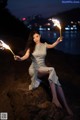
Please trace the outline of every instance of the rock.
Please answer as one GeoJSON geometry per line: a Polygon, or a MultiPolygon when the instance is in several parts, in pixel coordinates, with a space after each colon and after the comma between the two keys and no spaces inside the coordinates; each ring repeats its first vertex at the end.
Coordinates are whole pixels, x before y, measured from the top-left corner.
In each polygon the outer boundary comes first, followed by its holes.
{"type": "Polygon", "coordinates": [[[41,84],[37,89],[30,91],[28,89],[30,82],[31,82],[30,77],[28,73],[28,68],[30,64],[30,61],[19,62],[13,61],[13,60],[12,56],[8,57],[8,54],[7,57],[3,57],[1,61],[0,59],[0,112],[4,112],[4,111],[8,113],[9,120],[79,120],[80,112],[80,98],[79,94],[80,88],[79,89],[80,81],[80,76],[79,71],[77,68],[80,64],[78,63],[80,63],[79,59],[71,56],[56,52],[55,52],[52,50],[48,53],[47,60],[50,61],[48,65],[51,66],[55,67],[57,73],[60,79],[60,81],[64,90],[65,94],[66,92],[66,97],[68,101],[70,106],[73,108],[73,112],[75,113],[75,117],[68,116],[64,108],[62,109],[57,108],[51,101],[52,98],[50,89],[47,77],[44,77],[41,84]],[[69,67],[66,60],[67,59],[64,59],[68,57],[70,57],[68,59],[69,67]],[[72,58],[76,58],[74,62],[70,62],[74,59],[72,58]],[[8,59],[5,61],[6,58],[10,58],[9,62],[8,59]],[[75,61],[75,66],[74,64],[75,61]],[[51,59],[52,57],[52,61],[51,59]]]}

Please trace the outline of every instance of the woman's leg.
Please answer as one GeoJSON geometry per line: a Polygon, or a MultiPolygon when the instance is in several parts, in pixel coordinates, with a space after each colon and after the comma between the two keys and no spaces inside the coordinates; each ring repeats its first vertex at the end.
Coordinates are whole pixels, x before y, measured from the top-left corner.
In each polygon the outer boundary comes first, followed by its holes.
{"type": "Polygon", "coordinates": [[[57,80],[58,78],[56,75],[54,68],[50,67],[42,67],[38,70],[40,74],[41,72],[42,74],[41,75],[49,74],[49,77],[48,78],[51,90],[52,96],[52,102],[58,107],[62,108],[62,107],[57,97],[56,86],[54,85],[58,83],[60,85],[59,81],[57,80]]]}
{"type": "Polygon", "coordinates": [[[67,111],[69,115],[73,115],[73,114],[68,105],[66,100],[61,86],[57,86],[57,88],[59,95],[60,96],[65,108],[66,108],[67,111]]]}
{"type": "Polygon", "coordinates": [[[29,90],[32,90],[38,87],[39,86],[41,81],[40,80],[39,78],[38,80],[37,73],[38,75],[37,70],[31,68],[30,70],[29,68],[29,73],[31,77],[31,84],[29,86],[29,90]]]}
{"type": "MultiPolygon", "coordinates": [[[[42,75],[43,77],[44,75],[49,74],[48,80],[49,80],[50,88],[51,88],[51,93],[52,93],[52,101],[57,107],[60,107],[60,108],[62,107],[57,97],[56,85],[57,85],[57,90],[58,90],[59,95],[61,98],[63,102],[63,103],[69,115],[73,115],[72,111],[70,109],[67,103],[60,83],[59,83],[58,78],[55,71],[54,68],[51,67],[41,67],[41,68],[39,68],[39,70],[37,72],[42,75]]],[[[36,75],[36,74],[33,75],[33,77],[36,77],[34,75],[36,75]]],[[[38,75],[38,74],[37,75],[38,75]]]]}
{"type": "Polygon", "coordinates": [[[54,81],[49,80],[50,88],[51,88],[52,98],[52,102],[58,107],[62,108],[62,107],[57,97],[56,87],[54,83],[52,82],[54,81]]]}
{"type": "MultiPolygon", "coordinates": [[[[73,114],[68,105],[65,98],[61,85],[58,80],[58,78],[54,69],[55,68],[52,68],[49,76],[49,79],[53,81],[52,85],[52,87],[53,85],[52,89],[54,88],[54,84],[53,86],[54,83],[57,85],[57,89],[60,97],[61,97],[63,103],[69,115],[73,115],[73,114]]],[[[54,98],[54,92],[53,94],[53,98],[54,98]]],[[[55,101],[55,104],[56,102],[56,101],[53,99],[55,101]]],[[[56,90],[52,90],[53,91],[54,91],[56,90]]],[[[57,105],[59,103],[56,104],[57,105]]]]}

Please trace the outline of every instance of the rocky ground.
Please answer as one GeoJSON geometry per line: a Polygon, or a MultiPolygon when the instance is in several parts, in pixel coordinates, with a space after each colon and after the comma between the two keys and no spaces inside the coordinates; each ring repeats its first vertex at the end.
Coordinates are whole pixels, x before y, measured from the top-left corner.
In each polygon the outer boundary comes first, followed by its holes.
{"type": "Polygon", "coordinates": [[[56,71],[63,88],[65,95],[69,105],[72,110],[74,114],[74,116],[72,117],[67,115],[65,108],[61,109],[57,108],[51,101],[51,93],[49,85],[47,79],[47,77],[44,77],[43,80],[42,84],[36,89],[32,91],[30,91],[29,92],[28,87],[30,83],[30,77],[28,73],[28,68],[31,62],[31,60],[29,59],[25,61],[20,62],[18,61],[14,61],[13,56],[10,52],[0,50],[0,112],[7,112],[9,120],[79,120],[80,116],[80,92],[79,94],[80,88],[80,70],[79,72],[80,64],[80,56],[78,55],[73,55],[65,54],[59,51],[53,49],[49,51],[48,50],[48,54],[46,58],[46,62],[48,66],[52,66],[54,67],[56,71]]]}

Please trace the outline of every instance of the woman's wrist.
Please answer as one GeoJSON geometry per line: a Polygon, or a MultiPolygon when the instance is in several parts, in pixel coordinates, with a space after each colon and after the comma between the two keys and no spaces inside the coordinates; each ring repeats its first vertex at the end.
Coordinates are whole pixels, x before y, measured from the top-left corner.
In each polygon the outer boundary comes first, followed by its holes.
{"type": "Polygon", "coordinates": [[[20,57],[20,60],[23,61],[23,59],[24,58],[20,57]]]}
{"type": "Polygon", "coordinates": [[[59,43],[59,39],[57,39],[56,41],[57,45],[59,43]]]}

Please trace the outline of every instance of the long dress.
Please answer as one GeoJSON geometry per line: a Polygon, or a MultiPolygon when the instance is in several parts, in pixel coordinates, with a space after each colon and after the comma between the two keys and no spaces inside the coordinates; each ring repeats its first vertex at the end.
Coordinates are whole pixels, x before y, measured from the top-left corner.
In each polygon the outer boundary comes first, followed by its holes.
{"type": "Polygon", "coordinates": [[[49,77],[48,78],[49,82],[53,82],[58,85],[60,86],[61,85],[59,81],[58,80],[58,76],[57,76],[54,68],[52,67],[47,67],[45,63],[45,57],[47,53],[47,50],[46,43],[39,43],[41,44],[37,44],[35,47],[35,49],[33,53],[32,54],[32,62],[29,68],[29,73],[31,77],[31,84],[29,86],[29,90],[31,90],[37,88],[40,84],[41,81],[38,77],[38,71],[41,71],[42,73],[46,72],[44,73],[49,72],[49,77]]]}

